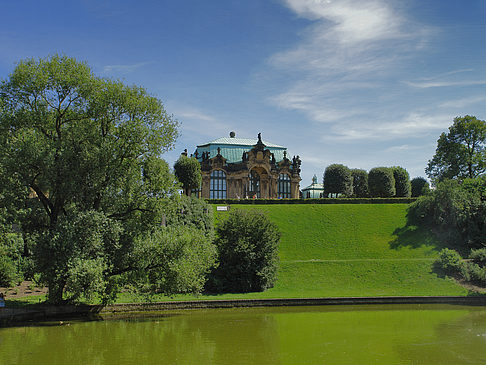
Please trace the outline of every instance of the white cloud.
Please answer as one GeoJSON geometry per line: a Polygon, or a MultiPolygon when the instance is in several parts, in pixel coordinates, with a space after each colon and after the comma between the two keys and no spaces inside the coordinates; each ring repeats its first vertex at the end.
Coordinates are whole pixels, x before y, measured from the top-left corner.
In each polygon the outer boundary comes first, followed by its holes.
{"type": "Polygon", "coordinates": [[[103,73],[109,73],[107,74],[114,73],[118,73],[125,74],[133,72],[138,69],[151,63],[149,62],[142,62],[138,63],[129,65],[108,65],[104,66],[103,71],[103,73]]]}
{"type": "Polygon", "coordinates": [[[408,85],[417,88],[434,88],[438,87],[465,86],[486,85],[486,80],[463,80],[461,81],[441,81],[419,82],[404,82],[408,85]]]}
{"type": "Polygon", "coordinates": [[[330,130],[322,134],[321,141],[333,141],[337,140],[346,141],[372,141],[401,140],[411,137],[418,138],[431,133],[435,135],[446,129],[450,125],[451,121],[450,115],[446,114],[432,114],[415,112],[411,112],[400,119],[398,118],[392,121],[370,119],[357,122],[356,121],[342,122],[331,127],[330,130]]]}
{"type": "MultiPolygon", "coordinates": [[[[407,109],[403,106],[411,101],[402,99],[407,89],[400,80],[404,69],[417,69],[411,60],[423,53],[436,29],[415,22],[391,0],[283,0],[285,4],[299,16],[307,18],[312,22],[304,32],[300,42],[286,51],[273,55],[269,61],[275,69],[290,76],[287,88],[270,98],[270,102],[279,107],[302,112],[315,124],[311,127],[324,143],[336,140],[347,140],[351,143],[367,140],[390,140],[408,137],[419,137],[442,130],[450,124],[451,117],[432,110],[421,111],[419,105],[407,109]]],[[[469,71],[469,69],[458,69],[438,76],[445,77],[469,71]]],[[[444,81],[422,79],[419,83],[439,83],[444,81]]]]}
{"type": "Polygon", "coordinates": [[[482,95],[484,96],[475,96],[453,100],[446,101],[439,104],[439,107],[444,108],[461,108],[479,103],[484,103],[486,100],[486,95],[482,95]]]}
{"type": "Polygon", "coordinates": [[[405,145],[400,145],[392,146],[386,149],[387,152],[402,152],[416,150],[421,149],[421,146],[415,146],[407,144],[403,144],[405,145]]]}
{"type": "Polygon", "coordinates": [[[300,15],[315,20],[322,20],[327,21],[316,29],[316,40],[328,40],[335,41],[342,44],[351,44],[366,41],[371,41],[379,39],[395,38],[402,35],[400,29],[403,20],[384,2],[376,0],[363,0],[359,1],[343,0],[286,0],[286,5],[300,15]]]}
{"type": "MultiPolygon", "coordinates": [[[[206,112],[191,106],[181,105],[171,105],[170,109],[181,124],[181,130],[182,134],[188,134],[192,138],[197,139],[196,136],[214,137],[220,135],[226,135],[229,131],[228,123],[222,122],[216,117],[206,112]]],[[[197,141],[197,143],[202,143],[201,141],[197,141]]]]}
{"type": "Polygon", "coordinates": [[[430,28],[414,25],[392,8],[392,2],[383,0],[364,0],[360,1],[344,0],[285,0],[285,4],[299,15],[313,20],[313,25],[308,28],[302,42],[293,49],[274,55],[270,61],[278,67],[296,68],[324,72],[354,72],[359,73],[382,69],[397,59],[397,53],[402,55],[410,49],[414,49],[421,46],[421,39],[429,32],[430,28]]]}

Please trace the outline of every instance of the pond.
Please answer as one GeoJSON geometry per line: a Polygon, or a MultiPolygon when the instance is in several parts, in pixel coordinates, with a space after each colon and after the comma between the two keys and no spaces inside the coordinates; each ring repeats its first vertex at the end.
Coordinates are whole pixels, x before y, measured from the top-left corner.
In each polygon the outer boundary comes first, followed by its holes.
{"type": "Polygon", "coordinates": [[[140,317],[109,319],[85,322],[77,321],[45,323],[38,325],[0,329],[0,364],[197,364],[459,364],[486,364],[486,307],[473,307],[446,305],[364,305],[360,306],[336,306],[193,310],[153,313],[140,317]]]}

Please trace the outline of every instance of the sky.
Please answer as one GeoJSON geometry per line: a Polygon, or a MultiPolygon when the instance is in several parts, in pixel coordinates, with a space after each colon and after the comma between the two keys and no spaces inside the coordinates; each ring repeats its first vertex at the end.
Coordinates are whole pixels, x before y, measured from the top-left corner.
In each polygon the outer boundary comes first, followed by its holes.
{"type": "Polygon", "coordinates": [[[314,174],[321,180],[326,166],[336,163],[367,170],[379,166],[401,166],[407,169],[411,177],[425,176],[424,169],[434,153],[439,135],[447,130],[456,116],[473,115],[486,120],[486,0],[159,0],[155,1],[101,0],[60,1],[54,0],[0,0],[0,79],[7,79],[19,60],[29,58],[44,58],[54,54],[63,54],[86,62],[96,75],[142,86],[162,101],[166,110],[180,122],[180,135],[173,150],[163,155],[171,166],[185,148],[192,153],[197,146],[236,131],[236,137],[255,138],[260,131],[264,140],[287,147],[290,156],[299,155],[302,161],[301,188],[309,185],[314,174]]]}

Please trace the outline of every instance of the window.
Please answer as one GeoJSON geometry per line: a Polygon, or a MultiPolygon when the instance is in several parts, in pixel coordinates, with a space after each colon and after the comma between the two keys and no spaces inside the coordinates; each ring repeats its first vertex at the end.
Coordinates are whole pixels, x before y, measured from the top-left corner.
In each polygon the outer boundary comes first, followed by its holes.
{"type": "Polygon", "coordinates": [[[224,171],[220,170],[213,170],[215,171],[211,172],[210,179],[210,199],[225,199],[226,197],[226,175],[224,171]]]}
{"type": "Polygon", "coordinates": [[[281,198],[290,198],[290,179],[289,175],[285,174],[281,174],[279,175],[278,184],[278,197],[281,198]]]}
{"type": "Polygon", "coordinates": [[[252,196],[256,195],[257,198],[260,198],[260,177],[258,173],[254,171],[251,171],[249,176],[250,180],[250,193],[252,196]]]}

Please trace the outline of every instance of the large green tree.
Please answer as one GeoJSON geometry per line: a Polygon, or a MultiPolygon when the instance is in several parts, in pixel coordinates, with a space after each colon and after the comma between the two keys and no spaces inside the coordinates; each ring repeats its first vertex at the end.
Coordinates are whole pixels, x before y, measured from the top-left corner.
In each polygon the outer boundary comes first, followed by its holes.
{"type": "MultiPolygon", "coordinates": [[[[8,190],[16,194],[14,201],[23,201],[28,208],[19,220],[25,236],[35,241],[35,260],[45,282],[49,283],[49,300],[56,302],[62,301],[64,290],[82,287],[92,277],[101,282],[95,288],[101,295],[113,295],[113,282],[131,273],[132,277],[142,276],[159,271],[169,262],[172,254],[175,260],[184,258],[173,250],[164,251],[166,260],[147,255],[145,245],[167,247],[166,234],[156,233],[165,229],[161,224],[164,219],[164,199],[176,193],[177,183],[167,164],[159,155],[173,147],[177,134],[178,122],[166,112],[161,102],[143,88],[97,77],[86,64],[69,57],[56,55],[45,59],[20,61],[8,78],[0,86],[0,167],[7,172],[14,188],[8,190]],[[57,268],[56,275],[51,275],[53,268],[48,259],[57,256],[54,264],[57,268]],[[63,247],[70,238],[79,240],[67,247],[63,247]],[[84,229],[92,231],[92,236],[83,236],[84,229]],[[69,271],[71,275],[63,275],[62,271],[69,271]],[[83,272],[89,275],[82,279],[83,272]]],[[[185,233],[177,231],[173,235],[186,237],[185,233]]],[[[162,282],[163,278],[155,274],[150,276],[162,282]]],[[[207,260],[209,266],[215,261],[207,260]]]]}
{"type": "Polygon", "coordinates": [[[428,163],[426,170],[428,177],[434,182],[442,181],[445,179],[457,178],[461,179],[468,178],[474,178],[483,174],[486,170],[486,122],[473,116],[465,115],[467,116],[454,118],[453,124],[449,129],[449,133],[442,133],[437,142],[437,148],[434,156],[428,163]]]}

